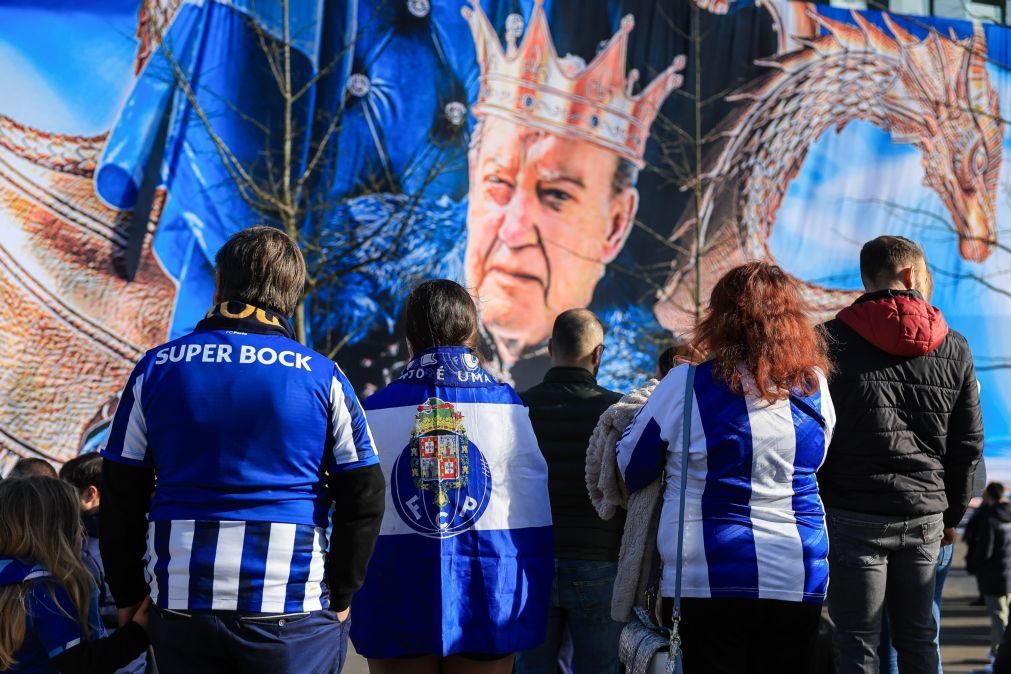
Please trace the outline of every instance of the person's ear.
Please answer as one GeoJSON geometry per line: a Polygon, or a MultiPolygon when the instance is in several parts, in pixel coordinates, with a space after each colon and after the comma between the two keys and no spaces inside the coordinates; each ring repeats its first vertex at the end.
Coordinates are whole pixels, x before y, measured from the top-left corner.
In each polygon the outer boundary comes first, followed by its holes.
{"type": "Polygon", "coordinates": [[[596,347],[592,353],[592,362],[595,367],[599,366],[602,360],[602,355],[604,351],[605,345],[601,344],[596,347]]]}
{"type": "Polygon", "coordinates": [[[913,290],[915,287],[915,280],[913,267],[911,266],[899,271],[899,277],[900,281],[907,290],[913,290]]]}
{"type": "Polygon", "coordinates": [[[100,500],[100,493],[95,485],[88,485],[81,496],[81,504],[84,509],[90,510],[99,506],[100,500]]]}
{"type": "Polygon", "coordinates": [[[223,300],[221,296],[221,287],[220,276],[219,272],[215,269],[215,288],[213,300],[213,304],[216,306],[222,302],[223,300]]]}
{"type": "Polygon", "coordinates": [[[607,264],[613,261],[621,251],[631,231],[637,210],[639,198],[639,193],[635,187],[626,187],[612,197],[609,215],[610,221],[607,235],[604,240],[601,252],[601,263],[607,264]]]}

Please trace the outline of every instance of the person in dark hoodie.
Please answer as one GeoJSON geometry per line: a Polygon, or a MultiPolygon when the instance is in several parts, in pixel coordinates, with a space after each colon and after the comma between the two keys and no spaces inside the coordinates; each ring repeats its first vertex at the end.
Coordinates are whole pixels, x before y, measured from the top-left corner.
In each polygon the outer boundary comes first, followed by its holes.
{"type": "Polygon", "coordinates": [[[991,504],[982,514],[977,524],[976,541],[973,551],[973,563],[991,623],[991,655],[996,655],[1001,645],[1001,641],[1008,623],[1009,600],[1011,596],[1011,505],[1005,497],[1004,484],[993,482],[986,487],[986,493],[991,504]]]}
{"type": "Polygon", "coordinates": [[[820,490],[827,509],[830,546],[829,613],[835,625],[836,664],[839,674],[876,673],[883,610],[886,602],[900,671],[906,674],[936,674],[939,665],[932,605],[939,546],[953,543],[956,525],[966,510],[976,465],[982,455],[983,431],[978,389],[971,352],[963,335],[949,329],[940,311],[929,304],[933,284],[921,247],[904,237],[883,236],[864,244],[859,260],[866,293],[824,326],[837,372],[829,387],[838,413],[838,426],[819,476],[820,490]]]}

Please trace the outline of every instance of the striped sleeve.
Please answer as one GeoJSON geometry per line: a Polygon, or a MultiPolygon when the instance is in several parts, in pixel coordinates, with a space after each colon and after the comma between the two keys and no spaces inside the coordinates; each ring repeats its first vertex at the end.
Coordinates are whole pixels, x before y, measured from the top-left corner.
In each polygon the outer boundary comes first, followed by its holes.
{"type": "Polygon", "coordinates": [[[672,426],[676,426],[676,432],[680,432],[684,394],[689,366],[683,365],[672,370],[657,386],[646,403],[636,415],[632,423],[625,431],[616,448],[617,463],[628,490],[633,492],[648,485],[661,476],[665,466],[672,426]]]}
{"type": "Polygon", "coordinates": [[[330,428],[332,448],[328,455],[328,471],[332,473],[355,469],[377,464],[379,460],[375,447],[375,443],[361,406],[349,382],[343,372],[335,364],[330,386],[329,398],[330,408],[330,428]]]}
{"type": "Polygon", "coordinates": [[[153,467],[148,449],[147,428],[142,403],[147,358],[140,361],[132,373],[121,396],[113,422],[105,445],[101,452],[103,457],[112,461],[142,467],[153,467]]]}

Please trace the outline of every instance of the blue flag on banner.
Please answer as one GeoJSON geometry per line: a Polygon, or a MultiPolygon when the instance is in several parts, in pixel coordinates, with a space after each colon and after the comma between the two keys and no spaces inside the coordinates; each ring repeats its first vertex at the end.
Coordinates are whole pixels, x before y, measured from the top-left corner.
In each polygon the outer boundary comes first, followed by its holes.
{"type": "Polygon", "coordinates": [[[384,658],[429,654],[478,653],[511,653],[538,645],[544,640],[553,573],[553,554],[546,464],[539,450],[525,406],[510,386],[496,382],[465,347],[444,347],[419,353],[396,382],[366,400],[364,406],[387,480],[386,513],[364,586],[354,597],[351,637],[358,652],[367,657],[384,658]]]}

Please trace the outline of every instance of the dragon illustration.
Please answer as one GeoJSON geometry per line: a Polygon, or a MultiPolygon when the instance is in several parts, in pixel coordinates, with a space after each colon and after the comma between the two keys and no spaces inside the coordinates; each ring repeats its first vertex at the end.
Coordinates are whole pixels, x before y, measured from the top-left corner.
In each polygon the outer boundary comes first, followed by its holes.
{"type": "Polygon", "coordinates": [[[136,276],[128,283],[124,270],[131,213],[107,208],[96,195],[93,175],[107,135],[77,136],[46,132],[0,115],[0,271],[0,321],[3,325],[0,347],[0,474],[4,474],[20,456],[40,457],[59,462],[72,457],[109,421],[120,388],[144,351],[166,340],[176,288],[151,251],[152,234],[165,194],[157,194],[136,276]]]}
{"type": "MultiPolygon", "coordinates": [[[[680,333],[694,324],[697,283],[701,299],[707,297],[712,285],[727,270],[749,259],[773,259],[768,243],[779,207],[791,181],[796,177],[812,144],[831,126],[839,130],[853,120],[865,120],[891,133],[894,142],[912,143],[921,150],[926,185],[938,194],[952,216],[962,258],[978,263],[986,259],[996,241],[995,200],[1001,159],[1004,125],[999,116],[998,98],[986,70],[986,41],[981,25],[975,24],[973,35],[964,41],[932,32],[920,40],[883,14],[890,35],[853,11],[854,26],[807,11],[807,16],[825,31],[819,36],[792,38],[801,48],[757,62],[771,71],[727,98],[742,104],[716,128],[702,169],[702,195],[697,214],[694,205],[680,219],[673,237],[686,252],[673,261],[672,272],[654,310],[663,325],[680,333]],[[704,242],[699,278],[694,267],[696,241],[704,242]]],[[[856,294],[805,283],[806,297],[823,317],[851,301],[856,294]]]]}

